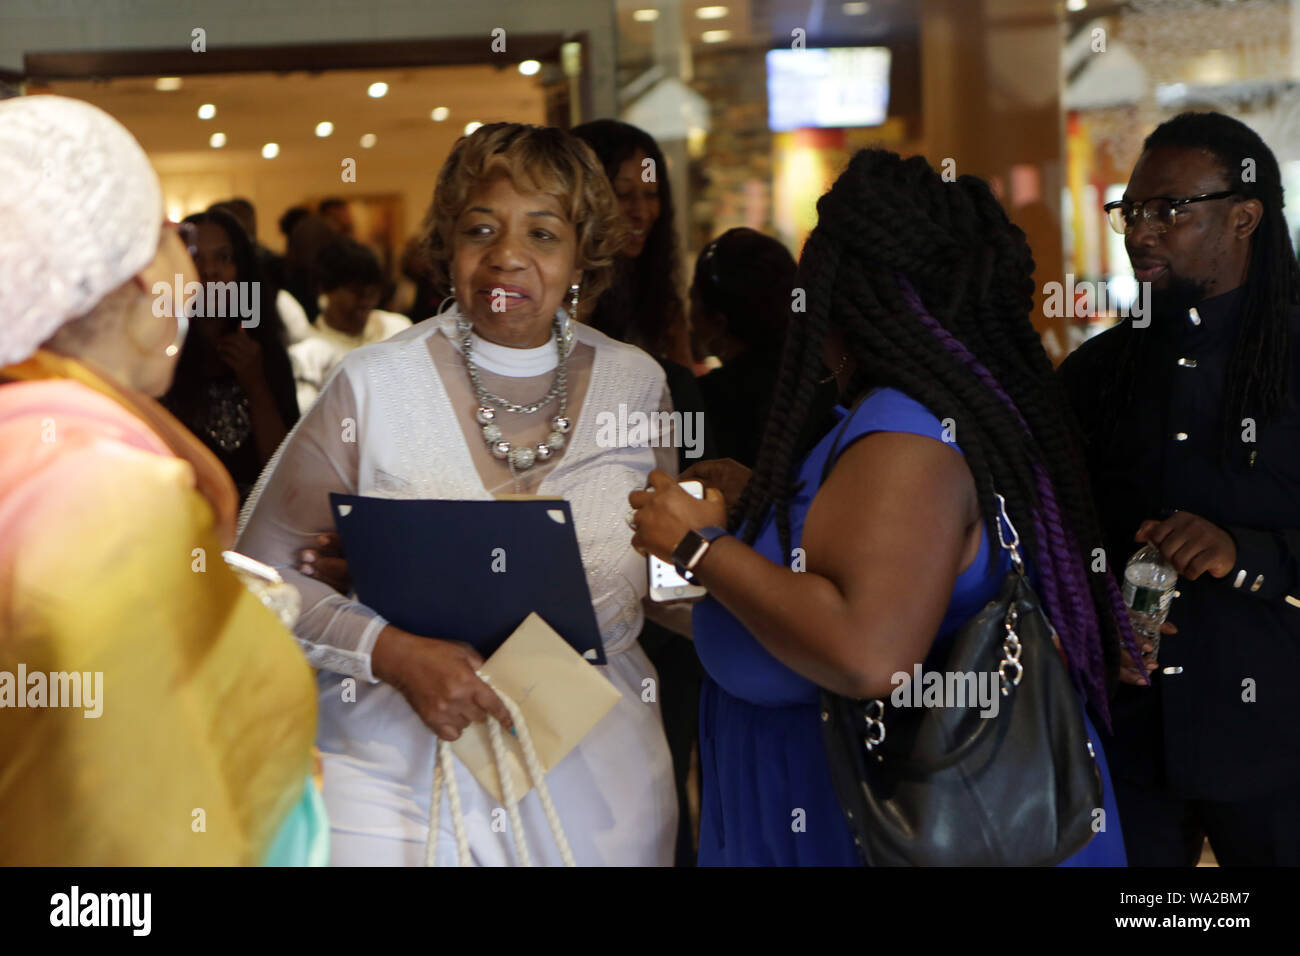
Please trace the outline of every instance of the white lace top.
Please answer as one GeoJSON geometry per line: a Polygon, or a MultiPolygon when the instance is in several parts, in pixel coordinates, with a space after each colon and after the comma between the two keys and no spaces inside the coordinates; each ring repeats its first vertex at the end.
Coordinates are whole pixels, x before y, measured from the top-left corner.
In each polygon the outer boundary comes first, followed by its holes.
{"type": "MultiPolygon", "coordinates": [[[[672,448],[602,447],[596,440],[601,414],[671,411],[663,370],[650,355],[576,323],[568,360],[570,436],[562,453],[515,478],[490,452],[474,420],[476,403],[457,343],[455,309],[381,342],[349,353],[322,391],[319,400],[292,430],[263,473],[242,514],[237,550],[274,566],[301,592],[303,612],[294,631],[314,667],[374,682],[369,655],[386,621],[373,610],[292,569],[299,549],[314,546],[314,535],[334,529],[328,501],[329,492],[411,498],[481,499],[512,492],[561,496],[569,501],[593,603],[608,655],[627,649],[640,633],[646,582],[645,561],[630,548],[627,495],[643,484],[654,466],[676,474],[676,453],[672,448]]],[[[485,351],[479,373],[486,388],[513,401],[533,401],[548,390],[554,370],[528,375],[538,367],[535,357],[512,367],[485,351]]],[[[544,438],[557,405],[554,401],[532,416],[499,413],[498,421],[507,440],[532,443],[544,438]]],[[[455,640],[457,635],[430,635],[455,640]]]]}

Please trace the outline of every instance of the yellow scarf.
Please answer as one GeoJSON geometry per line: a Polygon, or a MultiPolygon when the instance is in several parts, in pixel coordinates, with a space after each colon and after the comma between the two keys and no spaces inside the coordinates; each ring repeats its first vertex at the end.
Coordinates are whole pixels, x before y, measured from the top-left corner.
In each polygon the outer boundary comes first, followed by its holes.
{"type": "Polygon", "coordinates": [[[216,528],[224,548],[233,548],[238,510],[238,495],[229,473],[212,452],[161,404],[143,393],[117,382],[87,361],[66,357],[42,348],[25,361],[0,368],[0,378],[21,381],[60,379],[72,380],[114,400],[151,429],[176,456],[190,464],[195,474],[196,488],[212,507],[216,521],[216,528]]]}
{"type": "Polygon", "coordinates": [[[6,462],[17,477],[0,506],[6,530],[0,555],[0,865],[221,865],[263,862],[281,826],[304,793],[316,723],[315,681],[292,636],[226,567],[220,553],[233,539],[236,495],[231,480],[211,453],[157,403],[82,362],[41,351],[31,358],[0,370],[0,376],[19,382],[71,380],[113,400],[152,431],[175,458],[140,449],[109,422],[102,443],[97,440],[93,408],[58,425],[59,445],[42,446],[24,417],[0,422],[15,454],[6,462]]]}

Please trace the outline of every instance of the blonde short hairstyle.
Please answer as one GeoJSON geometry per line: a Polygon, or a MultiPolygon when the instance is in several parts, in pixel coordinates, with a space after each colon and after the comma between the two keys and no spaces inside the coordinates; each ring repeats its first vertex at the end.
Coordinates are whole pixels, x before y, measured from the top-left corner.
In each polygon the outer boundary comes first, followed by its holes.
{"type": "Polygon", "coordinates": [[[586,143],[558,128],[512,123],[485,124],[457,141],[439,174],[433,199],[423,225],[422,243],[438,280],[449,283],[454,226],[474,189],[502,174],[520,191],[542,193],[556,198],[577,231],[575,266],[583,271],[582,295],[591,302],[612,283],[614,257],[627,239],[627,227],[620,212],[611,185],[596,155],[586,143]]]}

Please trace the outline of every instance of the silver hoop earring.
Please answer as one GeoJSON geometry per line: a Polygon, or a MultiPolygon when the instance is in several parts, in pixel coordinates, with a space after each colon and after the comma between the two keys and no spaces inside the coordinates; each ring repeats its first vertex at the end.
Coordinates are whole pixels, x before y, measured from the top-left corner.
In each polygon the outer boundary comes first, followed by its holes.
{"type": "Polygon", "coordinates": [[[455,289],[454,284],[449,281],[448,285],[449,293],[445,298],[441,300],[436,310],[435,314],[441,315],[448,307],[448,302],[454,305],[458,305],[455,295],[455,289]]]}
{"type": "Polygon", "coordinates": [[[165,350],[165,355],[170,358],[179,354],[183,346],[188,333],[189,325],[189,320],[182,307],[178,312],[176,319],[176,331],[172,341],[165,350]]]}

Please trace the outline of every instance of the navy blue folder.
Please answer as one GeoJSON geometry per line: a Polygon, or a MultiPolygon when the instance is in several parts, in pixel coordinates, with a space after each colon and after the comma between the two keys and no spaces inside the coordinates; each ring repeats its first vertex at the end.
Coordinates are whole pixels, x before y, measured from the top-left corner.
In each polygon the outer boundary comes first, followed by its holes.
{"type": "Polygon", "coordinates": [[[468,501],[380,498],[330,493],[331,507],[357,598],[399,628],[420,635],[469,643],[487,659],[534,610],[583,657],[602,665],[606,660],[582,564],[569,503],[558,499],[468,501]]]}

